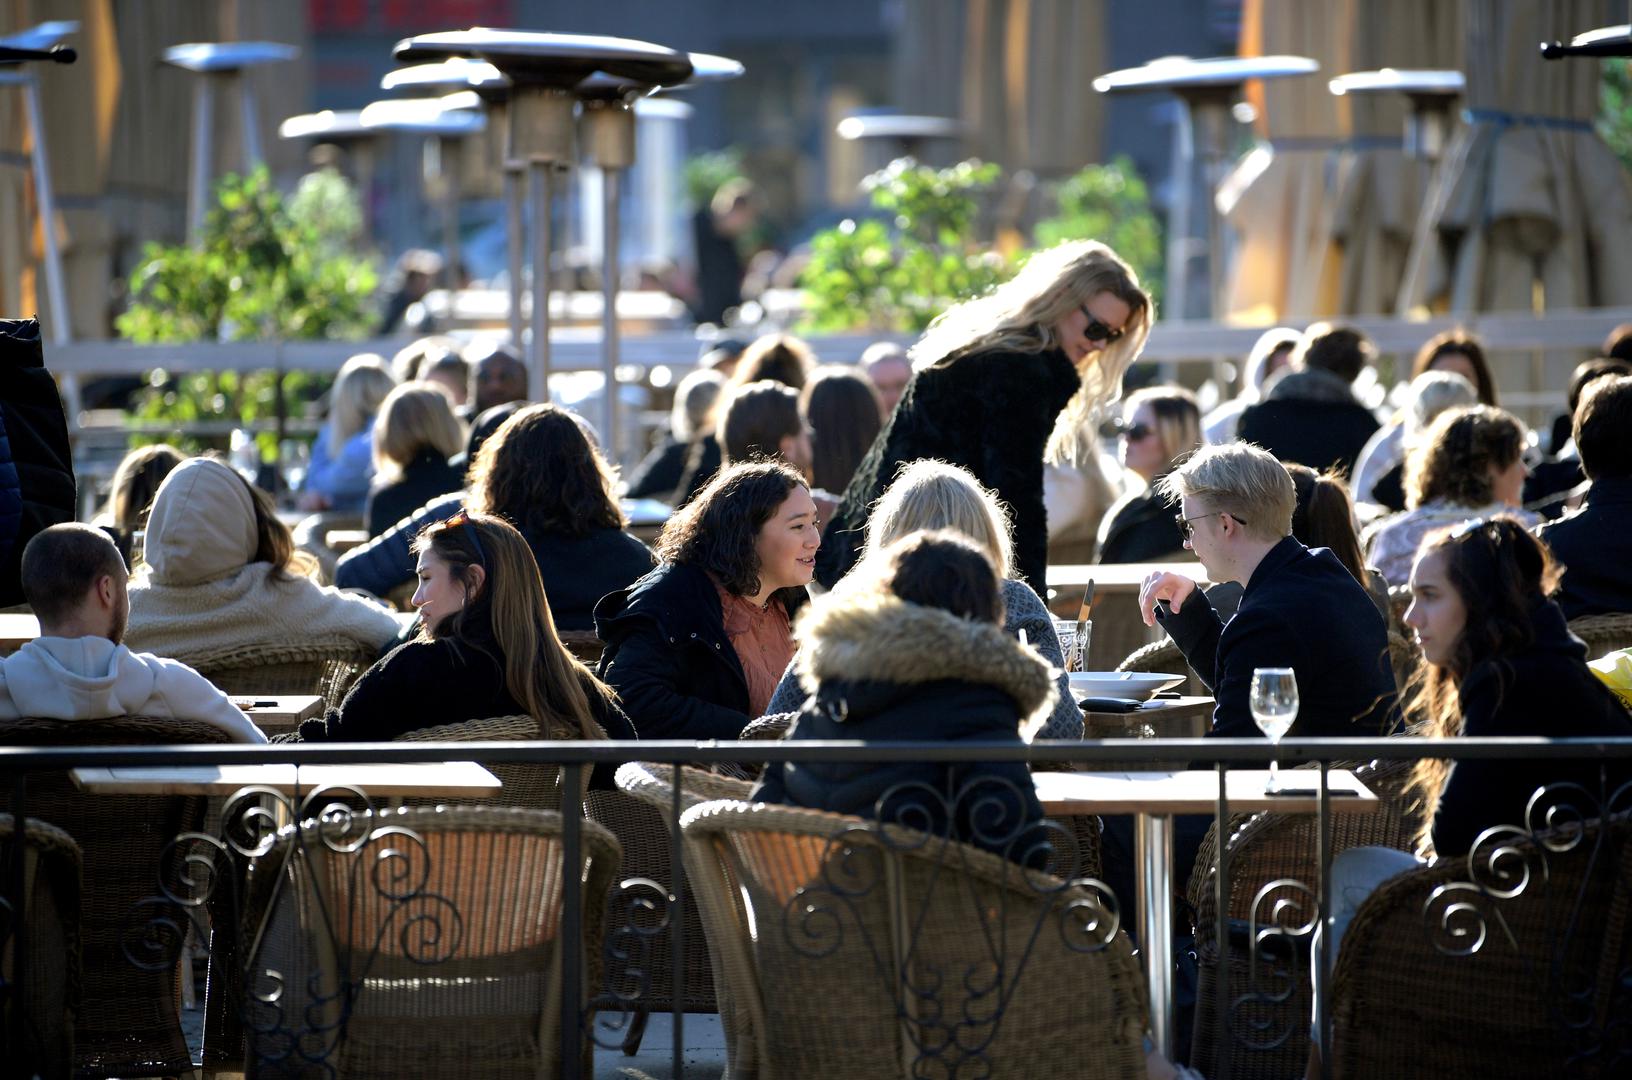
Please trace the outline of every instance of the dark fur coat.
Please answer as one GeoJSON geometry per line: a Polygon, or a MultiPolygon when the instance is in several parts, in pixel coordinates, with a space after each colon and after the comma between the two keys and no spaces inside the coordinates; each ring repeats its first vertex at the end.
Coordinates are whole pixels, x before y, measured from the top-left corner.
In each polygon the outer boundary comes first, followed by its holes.
{"type": "Polygon", "coordinates": [[[859,467],[825,532],[817,560],[816,580],[829,587],[847,572],[859,556],[870,509],[903,465],[926,457],[965,467],[1008,504],[1013,517],[1016,564],[1012,574],[1042,593],[1047,568],[1047,521],[1043,498],[1043,451],[1056,420],[1079,386],[1077,371],[1059,350],[1035,354],[987,350],[942,359],[915,375],[890,420],[859,467]]]}

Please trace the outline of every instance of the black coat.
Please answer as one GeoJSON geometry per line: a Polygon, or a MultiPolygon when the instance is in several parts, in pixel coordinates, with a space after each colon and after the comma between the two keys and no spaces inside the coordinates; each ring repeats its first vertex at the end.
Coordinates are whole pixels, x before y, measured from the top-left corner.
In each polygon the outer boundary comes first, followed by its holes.
{"type": "Polygon", "coordinates": [[[364,522],[370,538],[377,537],[424,505],[439,497],[463,489],[463,470],[453,465],[433,448],[426,448],[407,465],[395,480],[373,487],[365,501],[364,522]]]}
{"type": "Polygon", "coordinates": [[[1565,568],[1557,600],[1567,620],[1594,614],[1632,612],[1632,477],[1604,477],[1592,483],[1582,508],[1558,521],[1539,526],[1537,533],[1565,568]]]}
{"type": "MultiPolygon", "coordinates": [[[[1541,602],[1530,613],[1534,644],[1513,655],[1476,664],[1457,688],[1466,736],[1632,737],[1632,716],[1586,666],[1584,646],[1568,634],[1562,612],[1552,602],[1541,602]]],[[[1577,792],[1565,798],[1588,817],[1597,816],[1596,801],[1600,798],[1599,761],[1559,762],[1491,759],[1458,761],[1445,784],[1433,821],[1432,836],[1437,856],[1466,854],[1481,831],[1496,825],[1526,826],[1526,804],[1537,788],[1553,783],[1577,783],[1590,794],[1586,800],[1577,792]]],[[[1606,759],[1610,792],[1627,781],[1632,772],[1628,759],[1606,759]]],[[[1542,826],[1541,816],[1533,814],[1531,824],[1542,826]]]]}
{"type": "Polygon", "coordinates": [[[843,495],[840,507],[824,530],[822,547],[817,556],[816,580],[829,588],[851,568],[860,553],[870,509],[904,464],[928,457],[965,467],[1010,506],[1016,545],[1014,575],[1041,593],[1045,587],[1047,560],[1047,520],[1043,497],[1043,451],[1058,416],[1081,384],[1077,373],[1063,352],[1025,353],[985,350],[946,358],[917,373],[843,495]]]}
{"type": "MultiPolygon", "coordinates": [[[[742,665],[725,631],[723,611],[717,589],[706,571],[690,565],[663,564],[629,587],[607,594],[594,609],[595,630],[605,645],[599,668],[600,676],[618,692],[621,702],[645,739],[735,739],[750,721],[748,687],[742,665]]],[[[779,592],[791,619],[805,600],[803,589],[779,592]]]]}
{"type": "Polygon", "coordinates": [[[1380,426],[1374,415],[1355,399],[1341,379],[1322,370],[1292,371],[1273,386],[1265,400],[1248,407],[1241,415],[1237,429],[1237,439],[1263,447],[1284,462],[1300,463],[1320,472],[1335,465],[1346,475],[1352,472],[1357,456],[1380,426]]]}
{"type": "Polygon", "coordinates": [[[702,436],[687,446],[685,461],[678,482],[665,500],[675,507],[684,506],[704,486],[711,480],[721,467],[723,460],[722,447],[715,436],[711,433],[702,436]]]}
{"type": "MultiPolygon", "coordinates": [[[[469,643],[445,639],[428,642],[410,641],[395,648],[364,673],[351,688],[339,707],[301,723],[297,738],[303,742],[384,742],[415,730],[471,720],[523,714],[527,712],[506,689],[502,656],[496,642],[484,635],[469,643]]],[[[639,737],[626,715],[615,705],[608,705],[597,690],[587,688],[591,710],[609,738],[631,740],[639,737]]],[[[593,787],[612,788],[615,765],[597,765],[590,780],[593,787]]]]}
{"type": "Polygon", "coordinates": [[[1191,555],[1184,549],[1184,538],[1175,520],[1175,509],[1153,492],[1147,492],[1126,496],[1115,504],[1108,513],[1100,544],[1098,562],[1103,564],[1152,562],[1175,558],[1189,559],[1191,555]]]}
{"type": "MultiPolygon", "coordinates": [[[[1049,666],[994,624],[979,624],[939,610],[877,596],[825,602],[802,626],[801,678],[817,687],[798,714],[790,740],[944,741],[1018,744],[1020,720],[1052,705],[1054,689],[1049,666]]],[[[771,762],[751,798],[902,823],[970,842],[1025,864],[1041,866],[1046,860],[1045,834],[1035,826],[1044,817],[1028,768],[1023,762],[846,762],[771,762]],[[973,810],[984,801],[978,820],[973,810]]]]}
{"type": "Polygon", "coordinates": [[[676,440],[671,434],[665,436],[661,442],[649,452],[627,477],[626,497],[631,498],[646,498],[667,501],[671,499],[683,475],[691,443],[676,440]]]}
{"type": "Polygon", "coordinates": [[[1250,684],[1255,667],[1293,667],[1301,704],[1290,734],[1299,737],[1350,737],[1386,734],[1396,726],[1395,690],[1384,619],[1366,591],[1328,549],[1309,549],[1289,536],[1270,550],[1251,575],[1234,616],[1224,623],[1199,590],[1176,613],[1159,608],[1157,617],[1217,700],[1210,735],[1225,737],[1255,737],[1261,734],[1250,711],[1250,684]]]}
{"type": "Polygon", "coordinates": [[[76,484],[64,410],[54,380],[45,367],[37,320],[0,319],[0,607],[23,603],[20,575],[21,553],[34,535],[52,525],[75,520],[76,484]]]}

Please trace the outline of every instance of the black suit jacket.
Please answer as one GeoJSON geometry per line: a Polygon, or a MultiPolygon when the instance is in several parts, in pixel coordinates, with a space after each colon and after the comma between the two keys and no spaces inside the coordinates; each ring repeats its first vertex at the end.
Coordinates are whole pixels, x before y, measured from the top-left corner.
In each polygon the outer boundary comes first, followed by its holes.
{"type": "Polygon", "coordinates": [[[1328,401],[1289,397],[1262,401],[1247,408],[1242,414],[1237,429],[1237,439],[1261,446],[1283,462],[1300,463],[1320,472],[1335,465],[1346,475],[1350,474],[1360,452],[1380,425],[1370,411],[1357,402],[1328,401]]]}
{"type": "Polygon", "coordinates": [[[1565,568],[1557,600],[1567,620],[1594,614],[1632,612],[1632,477],[1604,477],[1592,483],[1581,509],[1555,522],[1541,525],[1536,532],[1565,568]]]}
{"type": "Polygon", "coordinates": [[[1384,620],[1364,589],[1328,549],[1310,549],[1288,536],[1267,553],[1248,581],[1236,613],[1224,623],[1199,589],[1175,612],[1157,611],[1163,626],[1216,699],[1211,736],[1250,737],[1261,735],[1250,709],[1250,684],[1255,667],[1292,667],[1298,685],[1300,708],[1290,735],[1305,737],[1350,737],[1386,734],[1396,726],[1395,688],[1384,620]]]}

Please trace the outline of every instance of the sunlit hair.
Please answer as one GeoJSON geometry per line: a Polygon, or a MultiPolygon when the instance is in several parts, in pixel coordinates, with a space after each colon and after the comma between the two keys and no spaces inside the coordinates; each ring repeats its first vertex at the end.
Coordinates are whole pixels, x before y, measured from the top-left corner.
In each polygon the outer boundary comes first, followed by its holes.
{"type": "Polygon", "coordinates": [[[344,442],[365,429],[397,382],[382,358],[375,354],[360,354],[347,360],[340,370],[332,389],[328,424],[330,452],[338,458],[344,442]]]}
{"type": "Polygon", "coordinates": [[[1293,369],[1311,369],[1324,371],[1352,383],[1363,369],[1375,361],[1376,348],[1365,334],[1356,328],[1324,322],[1309,325],[1293,352],[1291,362],[1293,369]]]}
{"type": "Polygon", "coordinates": [[[1427,371],[1415,377],[1409,387],[1410,397],[1404,410],[1403,443],[1408,447],[1415,444],[1438,416],[1450,409],[1478,405],[1478,393],[1474,385],[1459,373],[1448,371],[1427,371]]]}
{"type": "Polygon", "coordinates": [[[931,459],[920,459],[909,464],[899,472],[873,508],[866,525],[863,557],[877,554],[901,538],[919,531],[950,530],[967,537],[985,552],[1000,578],[1009,578],[1013,557],[1010,517],[1000,499],[964,468],[931,459]]]}
{"type": "Polygon", "coordinates": [[[761,380],[732,388],[728,386],[719,403],[716,435],[725,465],[758,457],[775,457],[780,455],[783,438],[795,438],[804,430],[804,421],[800,413],[797,394],[791,387],[774,380],[761,380]]]}
{"type": "Polygon", "coordinates": [[[1434,363],[1447,354],[1459,354],[1466,357],[1475,374],[1474,383],[1480,403],[1493,406],[1498,404],[1496,387],[1483,345],[1476,336],[1464,330],[1455,329],[1440,333],[1427,341],[1416,354],[1411,371],[1413,379],[1434,369],[1434,363]]]}
{"type": "Polygon", "coordinates": [[[1321,473],[1300,464],[1285,464],[1285,468],[1294,483],[1296,503],[1291,526],[1291,535],[1307,546],[1329,548],[1361,586],[1366,586],[1368,576],[1355,526],[1354,510],[1348,488],[1341,474],[1333,472],[1321,473]]]}
{"type": "Polygon", "coordinates": [[[134,449],[122,459],[111,478],[108,511],[112,525],[121,532],[130,533],[143,527],[153,499],[164,478],[187,457],[181,451],[167,444],[160,443],[134,449]]]}
{"type": "Polygon", "coordinates": [[[390,360],[390,368],[395,378],[402,383],[424,378],[427,369],[441,357],[451,354],[457,356],[461,345],[456,339],[443,335],[429,335],[415,340],[396,352],[390,360]]]}
{"type": "Polygon", "coordinates": [[[750,383],[766,380],[779,382],[797,391],[803,388],[818,362],[815,354],[806,342],[790,334],[770,334],[756,339],[742,351],[726,388],[728,397],[730,391],[750,383]]]}
{"type": "Polygon", "coordinates": [[[1289,353],[1297,347],[1302,335],[1291,327],[1275,327],[1262,333],[1254,344],[1244,362],[1243,393],[1256,401],[1260,391],[1271,373],[1269,369],[1272,358],[1283,350],[1289,353]]]}
{"type": "MultiPolygon", "coordinates": [[[[1416,734],[1445,738],[1461,736],[1464,724],[1458,690],[1463,681],[1480,664],[1493,663],[1499,694],[1504,693],[1514,673],[1505,660],[1533,645],[1532,610],[1556,589],[1562,572],[1544,543],[1532,536],[1517,518],[1501,515],[1430,533],[1419,546],[1417,562],[1433,556],[1442,556],[1445,579],[1462,603],[1466,615],[1463,629],[1444,665],[1421,661],[1405,689],[1406,714],[1416,734]]],[[[1426,809],[1419,841],[1427,845],[1433,817],[1450,770],[1449,762],[1423,758],[1414,768],[1411,787],[1420,793],[1426,809]]]]}
{"type": "MultiPolygon", "coordinates": [[[[664,563],[693,566],[709,571],[733,595],[753,598],[760,590],[760,565],[755,544],[762,529],[795,490],[807,487],[805,479],[790,466],[779,461],[756,461],[725,466],[685,505],[665,522],[654,548],[664,563]]],[[[777,593],[796,593],[802,589],[787,589],[777,593]]]]}
{"type": "Polygon", "coordinates": [[[415,555],[428,551],[448,564],[450,578],[465,590],[464,607],[432,626],[421,623],[420,640],[450,640],[458,647],[487,652],[479,627],[487,628],[501,655],[492,657],[504,671],[506,691],[543,727],[553,721],[564,722],[586,740],[606,737],[591,708],[589,694],[596,693],[607,703],[615,702],[615,694],[561,644],[532,549],[516,529],[496,517],[472,511],[465,522],[454,526],[445,521],[429,524],[414,541],[415,555]],[[481,565],[485,578],[480,587],[473,588],[471,565],[481,565]]]}
{"type": "Polygon", "coordinates": [[[1141,406],[1149,405],[1154,418],[1155,433],[1160,441],[1163,459],[1169,466],[1201,445],[1201,415],[1199,403],[1193,393],[1181,387],[1159,386],[1139,390],[1126,397],[1122,414],[1129,422],[1141,406]]]}
{"type": "Polygon", "coordinates": [[[1060,347],[1053,328],[1057,322],[1081,309],[1098,292],[1109,292],[1127,304],[1131,311],[1121,338],[1105,347],[1083,370],[1078,391],[1060,417],[1048,444],[1047,460],[1053,464],[1074,464],[1094,448],[1091,438],[1084,439],[1081,425],[1120,392],[1122,375],[1145,346],[1155,309],[1131,268],[1107,246],[1094,240],[1065,241],[1033,254],[1014,277],[985,294],[953,306],[937,317],[908,353],[916,370],[974,351],[993,349],[1036,354],[1060,347]]]}
{"type": "Polygon", "coordinates": [[[1415,509],[1436,499],[1467,507],[1485,506],[1494,500],[1493,472],[1510,468],[1523,452],[1525,437],[1522,423],[1503,410],[1487,406],[1475,406],[1448,410],[1437,417],[1417,444],[1408,453],[1403,477],[1408,509],[1415,509]]]}
{"type": "Polygon", "coordinates": [[[1285,467],[1273,455],[1251,443],[1238,442],[1204,447],[1156,482],[1155,491],[1175,507],[1187,496],[1199,505],[1197,512],[1227,513],[1238,519],[1246,533],[1261,540],[1276,540],[1290,535],[1296,503],[1295,486],[1285,467]]]}
{"type": "Polygon", "coordinates": [[[670,416],[670,428],[676,440],[689,443],[704,429],[718,399],[725,380],[719,372],[708,368],[698,368],[682,378],[676,388],[670,416]]]}
{"type": "Polygon", "coordinates": [[[582,536],[599,529],[622,528],[625,522],[615,491],[615,478],[608,463],[587,436],[573,414],[555,404],[532,404],[515,411],[480,447],[469,472],[470,509],[503,519],[532,537],[550,534],[582,536]]]}
{"type": "Polygon", "coordinates": [[[800,411],[811,430],[813,454],[811,477],[816,487],[834,494],[843,493],[882,428],[878,394],[871,381],[857,369],[833,365],[816,368],[800,396],[800,411]]]}
{"type": "Polygon", "coordinates": [[[423,380],[400,384],[388,394],[381,406],[373,431],[373,458],[377,481],[387,481],[397,478],[414,459],[428,448],[445,460],[464,448],[467,433],[463,423],[455,416],[448,394],[439,386],[423,380]]]}
{"type": "Polygon", "coordinates": [[[247,489],[254,507],[256,542],[256,550],[250,561],[270,563],[268,578],[276,583],[316,577],[319,567],[316,558],[295,545],[291,531],[278,516],[276,504],[271,495],[224,466],[221,467],[247,489]]]}

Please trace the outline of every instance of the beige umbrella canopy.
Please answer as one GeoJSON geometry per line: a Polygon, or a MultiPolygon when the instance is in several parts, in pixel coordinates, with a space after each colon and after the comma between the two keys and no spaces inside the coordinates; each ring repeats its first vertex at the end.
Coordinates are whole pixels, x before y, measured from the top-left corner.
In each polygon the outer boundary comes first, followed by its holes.
{"type": "Polygon", "coordinates": [[[1350,10],[1366,6],[1362,0],[1309,3],[1304,0],[1249,0],[1244,4],[1239,52],[1242,57],[1287,54],[1312,58],[1321,66],[1319,76],[1249,83],[1248,98],[1256,106],[1258,134],[1268,142],[1247,155],[1221,187],[1218,207],[1239,239],[1226,287],[1224,311],[1229,319],[1265,323],[1324,315],[1336,310],[1338,265],[1331,249],[1330,154],[1348,133],[1347,103],[1325,92],[1324,79],[1348,69],[1350,10]]]}
{"type": "MultiPolygon", "coordinates": [[[[1336,163],[1331,238],[1342,254],[1336,311],[1343,314],[1387,314],[1393,310],[1410,251],[1414,228],[1431,180],[1433,162],[1408,156],[1400,144],[1409,107],[1403,93],[1361,93],[1350,97],[1351,139],[1336,163]]],[[[1460,69],[1462,65],[1461,0],[1373,0],[1352,10],[1350,62],[1355,70],[1398,69],[1460,69]]]]}
{"type": "Polygon", "coordinates": [[[1605,22],[1602,0],[1467,0],[1465,26],[1468,123],[1451,142],[1419,223],[1399,300],[1401,312],[1423,306],[1455,312],[1617,306],[1632,303],[1632,189],[1619,163],[1591,127],[1598,100],[1599,64],[1586,59],[1551,63],[1542,59],[1537,43],[1568,38],[1605,22]]]}

